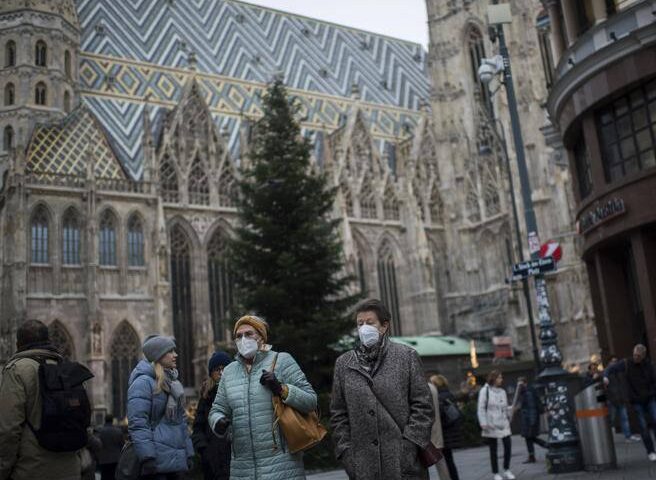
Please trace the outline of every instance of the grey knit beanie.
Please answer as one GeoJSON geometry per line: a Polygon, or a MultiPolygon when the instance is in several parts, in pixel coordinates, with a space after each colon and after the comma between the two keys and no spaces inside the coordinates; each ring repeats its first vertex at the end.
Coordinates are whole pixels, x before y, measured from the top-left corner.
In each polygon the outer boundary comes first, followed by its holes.
{"type": "Polygon", "coordinates": [[[176,348],[175,339],[172,337],[163,336],[158,334],[148,335],[143,344],[142,349],[144,355],[148,361],[155,362],[161,358],[167,353],[176,348]]]}

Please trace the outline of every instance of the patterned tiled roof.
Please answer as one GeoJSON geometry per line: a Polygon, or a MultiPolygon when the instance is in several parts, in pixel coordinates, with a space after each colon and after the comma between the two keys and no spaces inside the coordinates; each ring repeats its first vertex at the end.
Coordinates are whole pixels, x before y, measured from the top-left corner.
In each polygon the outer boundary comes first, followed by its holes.
{"type": "Polygon", "coordinates": [[[144,100],[150,98],[152,120],[157,118],[159,109],[175,107],[185,86],[194,75],[201,85],[210,110],[222,127],[227,127],[232,150],[237,146],[239,118],[242,114],[259,116],[261,92],[274,73],[282,72],[291,92],[302,104],[307,116],[303,126],[309,130],[333,131],[352,108],[353,101],[349,98],[352,84],[359,85],[365,113],[376,138],[392,140],[402,135],[404,125],[416,125],[418,116],[417,109],[421,101],[429,97],[429,85],[425,62],[426,54],[421,45],[231,0],[76,0],[82,31],[81,87],[87,103],[114,138],[119,156],[133,176],[140,177],[144,100]]]}
{"type": "Polygon", "coordinates": [[[33,134],[27,156],[27,169],[28,173],[42,174],[74,175],[80,177],[85,177],[87,173],[87,160],[92,157],[95,161],[94,172],[95,178],[108,179],[122,179],[126,177],[104,133],[87,107],[82,105],[64,119],[60,123],[36,127],[33,134]]]}

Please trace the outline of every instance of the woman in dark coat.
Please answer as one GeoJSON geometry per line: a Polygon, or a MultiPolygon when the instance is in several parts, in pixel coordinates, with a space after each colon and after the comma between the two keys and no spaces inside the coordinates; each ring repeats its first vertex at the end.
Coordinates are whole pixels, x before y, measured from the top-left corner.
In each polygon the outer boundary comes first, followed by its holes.
{"type": "Polygon", "coordinates": [[[462,419],[451,424],[448,421],[445,417],[445,413],[449,403],[456,405],[457,403],[455,396],[450,392],[447,379],[442,375],[432,375],[430,380],[436,387],[438,391],[439,405],[440,413],[442,417],[442,429],[444,446],[443,452],[451,480],[459,480],[459,475],[454,460],[453,453],[453,449],[461,444],[463,440],[462,427],[462,419]]]}
{"type": "Polygon", "coordinates": [[[538,393],[532,385],[528,385],[526,377],[519,377],[517,387],[519,390],[517,399],[518,403],[517,408],[520,408],[521,434],[525,439],[529,457],[524,463],[536,463],[534,443],[544,448],[548,447],[546,442],[538,437],[540,433],[540,416],[542,412],[541,402],[538,393]]]}
{"type": "Polygon", "coordinates": [[[336,456],[342,463],[351,480],[418,480],[428,478],[428,470],[422,466],[418,453],[429,445],[434,419],[434,411],[431,394],[424,377],[422,365],[416,351],[406,346],[391,342],[388,335],[391,319],[390,311],[378,300],[372,299],[361,302],[355,309],[355,319],[361,344],[354,350],[345,353],[336,360],[331,401],[331,422],[336,456]]]}
{"type": "Polygon", "coordinates": [[[209,376],[201,386],[200,397],[193,427],[192,440],[195,450],[200,456],[204,480],[228,480],[230,475],[231,444],[227,438],[216,436],[212,431],[208,422],[209,411],[215,398],[224,367],[233,361],[227,353],[219,351],[214,353],[210,359],[208,365],[209,376]]]}

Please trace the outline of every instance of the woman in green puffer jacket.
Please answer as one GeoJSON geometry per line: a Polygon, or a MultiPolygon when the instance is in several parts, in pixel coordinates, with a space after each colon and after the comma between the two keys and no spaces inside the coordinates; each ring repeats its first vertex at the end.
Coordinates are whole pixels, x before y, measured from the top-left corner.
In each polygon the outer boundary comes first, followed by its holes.
{"type": "Polygon", "coordinates": [[[291,454],[288,450],[284,439],[279,428],[273,428],[274,418],[272,400],[273,395],[280,396],[283,402],[301,412],[308,413],[316,408],[317,396],[298,365],[290,354],[273,352],[267,342],[267,324],[260,318],[253,316],[244,316],[237,321],[234,328],[235,341],[238,350],[237,361],[225,367],[209,417],[209,425],[218,436],[232,435],[232,457],[230,475],[230,480],[290,480],[305,479],[302,452],[291,454]],[[275,370],[270,372],[275,358],[275,370]]]}

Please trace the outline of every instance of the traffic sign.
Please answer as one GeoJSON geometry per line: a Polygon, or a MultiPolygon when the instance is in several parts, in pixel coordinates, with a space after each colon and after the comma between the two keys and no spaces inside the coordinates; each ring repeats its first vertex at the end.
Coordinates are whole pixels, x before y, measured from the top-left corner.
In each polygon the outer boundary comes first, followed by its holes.
{"type": "Polygon", "coordinates": [[[556,262],[560,261],[562,257],[562,248],[558,242],[554,240],[550,240],[545,243],[540,247],[539,254],[539,258],[545,258],[550,256],[553,257],[556,262]]]}
{"type": "Polygon", "coordinates": [[[549,256],[549,257],[532,260],[515,264],[512,268],[512,275],[510,279],[512,281],[516,281],[521,280],[530,276],[539,275],[556,270],[556,263],[553,257],[549,256]]]}

